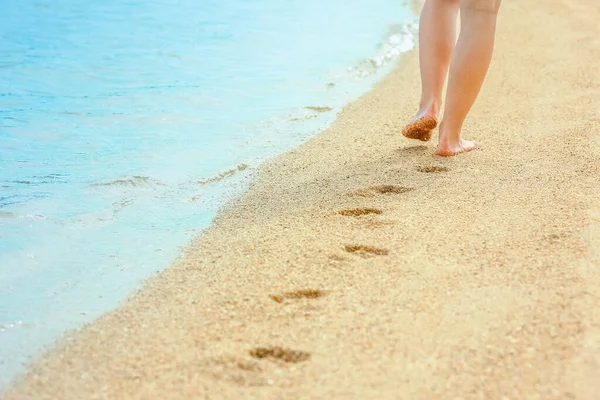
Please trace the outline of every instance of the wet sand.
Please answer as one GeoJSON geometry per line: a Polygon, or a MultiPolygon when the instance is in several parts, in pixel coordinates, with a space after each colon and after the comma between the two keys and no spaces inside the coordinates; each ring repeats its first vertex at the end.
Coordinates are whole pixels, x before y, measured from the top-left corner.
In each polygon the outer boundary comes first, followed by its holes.
{"type": "Polygon", "coordinates": [[[599,7],[596,0],[549,0],[542,2],[506,0],[501,11],[496,53],[485,87],[464,129],[466,138],[477,140],[480,150],[449,159],[434,156],[434,144],[407,140],[400,133],[418,103],[419,84],[416,53],[410,54],[369,93],[345,108],[331,128],[291,152],[281,155],[262,167],[250,191],[225,209],[177,263],[153,278],[128,301],[80,331],[69,334],[31,366],[3,397],[7,399],[231,399],[235,398],[520,399],[596,399],[600,391],[600,73],[599,7]]]}

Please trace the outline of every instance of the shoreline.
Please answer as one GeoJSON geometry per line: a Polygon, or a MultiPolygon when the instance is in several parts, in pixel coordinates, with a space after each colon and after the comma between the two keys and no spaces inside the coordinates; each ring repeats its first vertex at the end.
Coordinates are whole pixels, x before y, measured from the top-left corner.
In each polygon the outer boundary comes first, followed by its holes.
{"type": "MultiPolygon", "coordinates": [[[[330,125],[340,107],[370,89],[371,84],[393,68],[394,55],[413,43],[413,18],[407,5],[389,4],[391,10],[384,11],[385,1],[375,8],[367,2],[352,8],[359,11],[364,7],[370,22],[365,22],[363,39],[353,42],[331,41],[331,37],[343,36],[332,32],[329,41],[338,43],[337,49],[317,61],[310,56],[304,60],[315,67],[305,74],[294,74],[305,83],[297,88],[297,93],[284,94],[286,106],[283,103],[273,109],[273,98],[285,92],[270,93],[270,99],[264,99],[264,111],[260,118],[255,114],[244,123],[244,116],[229,107],[222,106],[237,116],[215,113],[211,129],[224,129],[218,140],[205,139],[208,128],[198,126],[197,141],[183,149],[173,143],[157,153],[148,137],[146,156],[137,150],[132,151],[150,163],[135,161],[129,175],[115,169],[78,187],[66,178],[61,193],[69,193],[71,208],[85,192],[87,197],[79,202],[77,218],[64,216],[70,212],[53,212],[53,195],[50,193],[42,205],[22,206],[3,229],[15,249],[23,247],[23,251],[9,254],[0,261],[7,274],[0,276],[8,289],[0,297],[0,332],[4,346],[0,348],[0,393],[9,380],[22,371],[22,366],[54,343],[57,337],[94,320],[103,313],[116,307],[137,289],[145,278],[169,266],[191,239],[208,226],[218,209],[244,191],[250,176],[262,161],[295,147],[308,137],[330,125]],[[229,118],[231,126],[244,126],[245,133],[236,135],[237,127],[230,132],[220,123],[229,118]],[[216,156],[203,155],[207,143],[216,156]],[[83,259],[90,268],[79,268],[83,259]],[[177,154],[177,159],[169,160],[168,154],[177,154]],[[8,233],[31,231],[32,235],[8,233]],[[77,247],[80,251],[72,252],[67,247],[77,247]],[[159,167],[173,164],[171,170],[159,167]],[[69,232],[78,231],[71,240],[69,232]],[[381,21],[377,29],[373,21],[381,21]],[[389,24],[394,18],[399,24],[389,24]]],[[[308,71],[297,63],[289,64],[290,71],[282,72],[280,67],[273,76],[292,76],[294,71],[308,71]]],[[[230,89],[256,96],[262,89],[248,91],[235,84],[230,89]]],[[[171,142],[185,143],[185,131],[171,142]]],[[[348,22],[340,28],[354,30],[355,24],[348,22]]],[[[65,118],[83,118],[83,114],[63,115],[65,118]]],[[[165,109],[173,109],[173,102],[166,100],[165,109]]],[[[94,169],[74,168],[94,175],[94,169]]],[[[251,59],[247,65],[253,71],[256,66],[251,59]]],[[[315,22],[315,28],[329,24],[315,22]]],[[[69,201],[61,205],[69,209],[69,201]]],[[[167,89],[165,95],[175,95],[167,89]]],[[[314,54],[306,49],[303,54],[314,54]]]]}
{"type": "Polygon", "coordinates": [[[448,160],[433,156],[433,147],[401,138],[400,129],[416,108],[419,82],[415,51],[403,56],[398,67],[376,84],[373,90],[345,107],[331,127],[296,148],[262,165],[248,192],[227,207],[171,267],[147,281],[141,291],[93,323],[64,337],[8,389],[6,399],[45,398],[240,398],[315,398],[362,397],[395,398],[499,397],[590,398],[599,391],[600,339],[597,294],[600,290],[597,218],[600,163],[599,116],[593,110],[598,94],[592,83],[600,80],[593,62],[600,55],[593,29],[599,13],[591,0],[566,3],[550,0],[542,10],[531,4],[505,3],[501,12],[496,53],[485,85],[464,129],[483,146],[479,151],[448,160]],[[512,47],[526,36],[529,47],[512,47]],[[542,27],[531,23],[531,19],[548,21],[542,27]]]}

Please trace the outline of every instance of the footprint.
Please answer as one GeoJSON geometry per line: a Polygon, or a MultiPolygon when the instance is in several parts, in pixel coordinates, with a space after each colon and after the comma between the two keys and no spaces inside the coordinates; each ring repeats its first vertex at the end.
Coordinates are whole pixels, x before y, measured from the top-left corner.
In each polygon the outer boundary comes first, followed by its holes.
{"type": "Polygon", "coordinates": [[[375,197],[375,195],[379,194],[383,195],[400,194],[412,191],[415,188],[406,187],[395,185],[381,185],[377,186],[372,186],[366,189],[359,189],[353,192],[349,193],[350,196],[355,196],[369,198],[375,197]]]}
{"type": "Polygon", "coordinates": [[[449,171],[449,168],[442,166],[419,166],[418,168],[417,166],[417,171],[425,173],[438,173],[445,172],[449,171]]]}
{"type": "Polygon", "coordinates": [[[339,212],[340,215],[347,216],[351,216],[356,217],[364,215],[375,214],[379,215],[383,213],[381,210],[373,208],[357,208],[353,209],[348,209],[340,211],[339,212]]]}
{"type": "Polygon", "coordinates": [[[365,245],[345,245],[344,248],[346,252],[354,254],[364,258],[375,256],[384,256],[389,254],[389,250],[365,245]]]}
{"type": "Polygon", "coordinates": [[[294,300],[306,298],[307,299],[314,299],[319,298],[325,295],[325,292],[319,289],[302,289],[296,291],[288,292],[278,295],[270,295],[269,297],[278,303],[282,303],[286,299],[292,299],[294,300]]]}
{"type": "Polygon", "coordinates": [[[400,194],[412,191],[414,188],[405,187],[394,185],[382,185],[380,186],[373,186],[369,188],[371,190],[377,193],[382,194],[400,194]]]}
{"type": "Polygon", "coordinates": [[[554,232],[556,233],[551,233],[543,235],[542,239],[547,242],[551,243],[552,244],[556,244],[563,240],[567,239],[571,233],[567,232],[554,232]]]}
{"type": "Polygon", "coordinates": [[[259,359],[267,359],[278,360],[282,361],[286,363],[297,363],[308,360],[310,357],[310,353],[302,351],[288,349],[277,346],[273,347],[258,347],[253,349],[249,351],[250,356],[259,359]]]}
{"type": "Polygon", "coordinates": [[[208,360],[202,363],[203,367],[202,369],[203,373],[207,374],[218,380],[234,383],[243,386],[265,386],[267,382],[263,375],[264,372],[259,361],[251,360],[247,360],[242,358],[230,356],[224,356],[208,360]]]}
{"type": "Polygon", "coordinates": [[[254,361],[250,361],[238,358],[230,357],[222,357],[222,358],[214,360],[213,364],[218,364],[226,368],[231,369],[238,369],[246,371],[262,371],[262,369],[258,363],[254,361]]]}

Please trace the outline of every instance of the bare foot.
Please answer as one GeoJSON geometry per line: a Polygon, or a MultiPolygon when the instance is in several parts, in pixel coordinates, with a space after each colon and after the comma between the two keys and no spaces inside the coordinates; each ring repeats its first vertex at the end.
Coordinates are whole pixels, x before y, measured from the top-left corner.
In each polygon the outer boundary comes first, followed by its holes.
{"type": "Polygon", "coordinates": [[[468,152],[476,148],[476,143],[472,141],[468,141],[461,138],[456,144],[451,144],[448,138],[440,137],[440,141],[437,148],[436,154],[440,156],[454,156],[458,154],[468,152]]]}
{"type": "Polygon", "coordinates": [[[432,114],[428,113],[424,115],[417,115],[410,124],[407,125],[402,131],[403,136],[411,139],[415,139],[423,141],[429,141],[431,138],[432,130],[436,128],[438,123],[437,118],[432,114]]]}

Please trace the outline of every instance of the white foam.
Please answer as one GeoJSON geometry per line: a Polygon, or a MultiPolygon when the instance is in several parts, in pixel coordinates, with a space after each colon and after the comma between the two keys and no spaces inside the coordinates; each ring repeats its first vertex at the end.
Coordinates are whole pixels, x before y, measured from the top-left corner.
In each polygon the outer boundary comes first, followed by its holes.
{"type": "Polygon", "coordinates": [[[354,78],[365,78],[375,74],[381,68],[393,61],[401,54],[415,48],[418,26],[417,21],[413,20],[401,25],[394,26],[390,29],[386,38],[380,45],[373,56],[360,62],[356,65],[349,68],[348,71],[354,78]]]}

